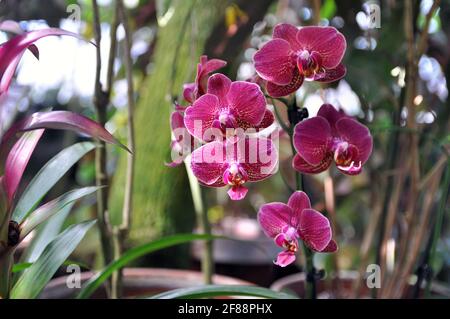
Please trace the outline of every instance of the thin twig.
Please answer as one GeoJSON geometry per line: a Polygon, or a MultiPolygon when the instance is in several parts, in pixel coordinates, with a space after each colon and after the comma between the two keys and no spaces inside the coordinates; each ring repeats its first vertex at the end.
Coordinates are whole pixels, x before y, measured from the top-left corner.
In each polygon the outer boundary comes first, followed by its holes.
{"type": "MultiPolygon", "coordinates": [[[[445,213],[445,208],[449,197],[450,177],[450,157],[447,161],[447,166],[442,188],[441,201],[439,206],[432,239],[432,243],[430,248],[429,257],[429,264],[433,265],[436,257],[437,246],[441,233],[444,221],[445,213]]],[[[425,293],[426,297],[430,297],[431,290],[431,286],[433,278],[436,274],[432,270],[431,274],[431,278],[428,280],[425,293]]]]}
{"type": "Polygon", "coordinates": [[[134,115],[135,105],[133,75],[133,64],[131,54],[131,47],[132,43],[131,34],[128,22],[127,14],[123,4],[123,0],[118,0],[118,4],[120,13],[120,19],[124,28],[125,34],[125,39],[124,44],[125,48],[124,52],[125,62],[125,67],[128,90],[127,89],[128,107],[128,148],[132,151],[128,155],[127,164],[126,181],[125,196],[122,214],[122,220],[121,231],[126,232],[128,231],[131,219],[133,186],[134,177],[135,157],[136,152],[135,145],[134,115]]]}
{"type": "Polygon", "coordinates": [[[428,41],[429,33],[428,31],[430,26],[431,20],[434,15],[439,7],[441,2],[441,0],[435,0],[432,6],[426,16],[424,25],[423,30],[419,39],[419,42],[417,52],[417,57],[420,59],[421,56],[426,53],[426,52],[428,45],[428,41]]]}
{"type": "Polygon", "coordinates": [[[320,12],[321,10],[321,0],[313,0],[313,5],[314,21],[314,25],[319,25],[321,18],[320,12]]]}
{"type": "MultiPolygon", "coordinates": [[[[109,181],[106,166],[107,162],[106,145],[104,142],[99,142],[100,144],[96,151],[96,186],[107,186],[97,191],[97,216],[100,233],[103,254],[104,264],[108,264],[114,259],[114,252],[112,238],[112,229],[109,221],[108,208],[108,189],[109,181]]],[[[98,122],[104,126],[107,120],[107,107],[109,103],[109,98],[108,93],[103,90],[100,78],[102,66],[101,51],[101,28],[99,8],[96,0],[92,0],[94,19],[94,28],[96,47],[96,57],[97,63],[96,70],[95,83],[94,104],[96,109],[98,122]]],[[[115,55],[115,51],[109,53],[115,55]]]]}
{"type": "Polygon", "coordinates": [[[445,161],[444,164],[431,181],[424,198],[421,218],[415,229],[411,247],[405,263],[402,267],[402,271],[399,278],[397,278],[398,283],[393,291],[391,296],[394,298],[398,298],[402,297],[405,288],[408,283],[409,276],[412,272],[417,260],[421,248],[425,238],[426,233],[429,229],[429,221],[432,209],[431,209],[435,199],[435,195],[443,170],[445,167],[445,161]]]}

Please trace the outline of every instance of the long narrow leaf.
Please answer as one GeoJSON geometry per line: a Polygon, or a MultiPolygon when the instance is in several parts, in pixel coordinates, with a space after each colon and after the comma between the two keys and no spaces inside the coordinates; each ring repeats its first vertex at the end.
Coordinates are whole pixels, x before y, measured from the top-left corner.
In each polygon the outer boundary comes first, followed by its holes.
{"type": "Polygon", "coordinates": [[[25,133],[13,147],[9,153],[5,165],[4,184],[9,201],[12,201],[14,194],[15,194],[31,156],[36,146],[45,131],[41,129],[31,132],[25,133]]]}
{"type": "Polygon", "coordinates": [[[21,225],[21,235],[20,240],[22,240],[33,230],[39,225],[55,214],[62,210],[65,206],[81,198],[91,194],[97,191],[101,187],[87,187],[83,188],[70,191],[59,197],[45,204],[38,208],[29,215],[21,225]]]}
{"type": "Polygon", "coordinates": [[[17,203],[12,215],[12,219],[20,224],[38,204],[51,188],[64,176],[66,172],[88,152],[95,148],[95,144],[88,142],[75,144],[63,150],[50,160],[35,176],[26,188],[17,203]]]}
{"type": "Polygon", "coordinates": [[[35,42],[40,39],[47,36],[66,35],[81,38],[80,35],[64,30],[53,28],[44,29],[23,33],[14,37],[0,46],[0,95],[4,94],[8,89],[16,68],[20,59],[27,48],[35,42]]]}
{"type": "Polygon", "coordinates": [[[60,232],[67,217],[74,206],[74,202],[67,205],[60,210],[61,211],[54,215],[42,224],[36,228],[35,234],[33,235],[33,239],[30,243],[30,245],[26,247],[21,257],[20,261],[26,263],[34,263],[41,254],[45,248],[53,239],[57,237],[60,232]]]}
{"type": "Polygon", "coordinates": [[[13,288],[11,294],[11,298],[18,298],[31,299],[36,298],[51,279],[58,269],[70,255],[80,242],[90,228],[94,225],[95,221],[87,221],[70,227],[54,239],[45,249],[40,257],[38,258],[34,264],[24,271],[13,288]]]}
{"type": "Polygon", "coordinates": [[[37,112],[13,125],[4,135],[2,139],[2,151],[17,132],[34,130],[42,128],[64,130],[70,130],[79,133],[85,134],[92,137],[121,147],[129,152],[129,150],[122,144],[103,127],[98,123],[82,115],[67,111],[52,111],[48,112],[37,112]]]}
{"type": "Polygon", "coordinates": [[[156,295],[149,299],[194,299],[218,297],[231,296],[244,296],[257,297],[271,299],[297,299],[296,297],[285,293],[276,292],[266,288],[249,286],[227,285],[211,285],[207,286],[193,287],[177,289],[156,295]]]}
{"type": "Polygon", "coordinates": [[[197,240],[209,240],[223,238],[222,237],[200,234],[181,234],[167,237],[133,248],[124,253],[120,258],[114,261],[90,279],[82,288],[77,297],[79,299],[89,298],[114,272],[122,268],[131,262],[147,254],[163,249],[171,247],[176,245],[188,243],[197,240]]]}

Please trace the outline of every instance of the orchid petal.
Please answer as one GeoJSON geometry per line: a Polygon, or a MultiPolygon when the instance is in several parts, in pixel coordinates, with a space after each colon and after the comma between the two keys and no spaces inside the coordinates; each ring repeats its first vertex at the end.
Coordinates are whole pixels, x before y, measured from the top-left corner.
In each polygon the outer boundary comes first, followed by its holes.
{"type": "Polygon", "coordinates": [[[276,202],[274,203],[266,204],[261,207],[258,213],[258,221],[262,228],[262,229],[266,236],[273,238],[284,232],[282,231],[286,226],[290,226],[290,221],[293,213],[291,208],[287,204],[281,203],[276,202]]]}
{"type": "Polygon", "coordinates": [[[272,82],[267,82],[267,86],[266,87],[267,91],[270,96],[275,98],[287,96],[297,91],[302,85],[304,81],[304,77],[300,74],[297,68],[296,67],[293,73],[292,81],[287,85],[278,85],[272,82]]]}
{"type": "Polygon", "coordinates": [[[205,140],[205,132],[211,128],[219,110],[219,99],[215,95],[209,94],[205,94],[195,101],[193,105],[187,108],[185,112],[184,122],[186,127],[190,134],[196,137],[201,140],[205,140]]]}
{"type": "Polygon", "coordinates": [[[334,136],[337,134],[335,125],[338,120],[346,116],[342,113],[337,110],[336,109],[333,105],[329,104],[323,104],[319,110],[317,116],[320,116],[326,119],[330,125],[334,136]]]}
{"type": "Polygon", "coordinates": [[[328,145],[331,138],[331,127],[327,120],[321,117],[316,117],[300,122],[294,129],[294,147],[304,160],[313,166],[316,166],[322,163],[328,154],[328,145]]]}
{"type": "Polygon", "coordinates": [[[330,69],[325,69],[323,73],[318,73],[320,74],[315,75],[314,80],[320,82],[324,83],[328,83],[337,81],[341,79],[345,76],[347,72],[346,68],[343,64],[339,64],[336,68],[330,69]]]}
{"type": "Polygon", "coordinates": [[[326,156],[322,162],[317,165],[314,166],[305,161],[298,153],[294,157],[292,165],[294,169],[304,174],[317,174],[321,173],[325,171],[330,167],[333,160],[332,156],[326,156]]]}
{"type": "Polygon", "coordinates": [[[207,92],[214,95],[218,97],[219,101],[219,106],[224,106],[228,105],[227,95],[230,90],[230,87],[232,82],[229,78],[222,74],[215,74],[210,77],[208,81],[208,88],[207,92]]]}
{"type": "Polygon", "coordinates": [[[195,99],[195,83],[188,83],[183,85],[183,98],[189,103],[193,103],[195,99]]]}
{"type": "Polygon", "coordinates": [[[229,192],[227,192],[231,200],[238,201],[244,199],[246,195],[248,192],[248,188],[245,187],[241,185],[237,186],[234,186],[227,191],[229,192]]]}
{"type": "Polygon", "coordinates": [[[290,24],[284,23],[275,26],[273,32],[273,38],[276,39],[282,39],[286,41],[290,44],[292,50],[294,51],[298,51],[302,48],[300,44],[297,40],[297,34],[299,30],[296,26],[290,24]]]}
{"type": "Polygon", "coordinates": [[[296,68],[291,56],[292,52],[293,52],[290,45],[287,41],[280,39],[273,39],[266,44],[254,55],[254,61],[256,72],[264,79],[279,85],[288,85],[292,81],[294,69],[296,68]]]}
{"type": "Polygon", "coordinates": [[[222,187],[226,185],[223,181],[222,177],[225,170],[225,165],[226,160],[225,156],[224,145],[222,142],[216,141],[207,144],[197,149],[192,153],[191,166],[193,173],[202,184],[214,187],[222,187]]]}
{"type": "Polygon", "coordinates": [[[230,109],[235,112],[238,118],[243,121],[255,126],[261,123],[266,109],[266,100],[259,86],[253,83],[238,81],[231,84],[227,97],[230,109]]]}
{"type": "Polygon", "coordinates": [[[337,244],[336,241],[332,239],[325,249],[324,249],[320,252],[325,253],[333,253],[335,252],[339,249],[337,244]]]}
{"type": "Polygon", "coordinates": [[[292,209],[293,214],[291,218],[290,224],[295,227],[297,227],[299,223],[301,215],[304,209],[308,209],[312,207],[311,206],[310,200],[306,193],[301,191],[295,191],[290,197],[287,205],[292,209]]]}
{"type": "Polygon", "coordinates": [[[248,175],[248,180],[252,182],[260,181],[273,175],[276,171],[278,167],[278,153],[273,143],[270,139],[260,138],[245,138],[245,140],[241,140],[236,144],[237,148],[237,160],[248,175]]]}
{"type": "Polygon", "coordinates": [[[254,126],[254,129],[257,131],[264,129],[270,126],[274,123],[275,119],[273,112],[267,109],[266,108],[262,121],[256,126],[254,126]]]}
{"type": "Polygon", "coordinates": [[[320,213],[312,209],[304,209],[300,217],[299,230],[300,238],[305,242],[307,246],[314,250],[319,252],[323,250],[327,247],[330,242],[332,238],[332,233],[330,223],[328,219],[320,213]]]}
{"type": "Polygon", "coordinates": [[[336,122],[336,128],[337,132],[342,139],[356,147],[358,151],[358,157],[354,159],[356,166],[360,161],[362,165],[367,161],[371,154],[372,153],[373,143],[372,137],[368,128],[357,121],[353,119],[349,118],[342,118],[336,122]]]}
{"type": "Polygon", "coordinates": [[[301,44],[302,48],[311,52],[318,52],[322,59],[322,66],[328,69],[332,69],[338,66],[338,65],[342,60],[347,46],[345,37],[333,27],[326,27],[309,26],[300,28],[297,34],[297,41],[301,44]]]}
{"type": "Polygon", "coordinates": [[[281,267],[285,267],[293,263],[293,261],[294,263],[296,258],[295,253],[288,251],[284,251],[280,253],[279,253],[277,257],[277,260],[273,263],[276,265],[281,267]]]}

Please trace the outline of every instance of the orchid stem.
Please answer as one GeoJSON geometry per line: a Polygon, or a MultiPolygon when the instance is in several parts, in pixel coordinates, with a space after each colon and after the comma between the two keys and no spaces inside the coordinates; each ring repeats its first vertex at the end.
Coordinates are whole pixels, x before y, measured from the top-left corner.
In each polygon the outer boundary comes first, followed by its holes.
{"type": "MultiPolygon", "coordinates": [[[[313,261],[314,253],[309,248],[302,244],[306,262],[305,269],[306,275],[305,286],[306,298],[311,299],[316,299],[316,271],[314,267],[313,261]]],[[[295,157],[296,151],[294,145],[293,133],[295,125],[301,120],[297,115],[293,117],[293,114],[297,114],[298,110],[297,111],[296,99],[294,98],[292,103],[286,104],[288,108],[289,115],[290,129],[287,133],[289,134],[291,147],[293,155],[295,157]]],[[[303,180],[303,176],[297,171],[295,171],[296,189],[299,191],[303,191],[304,185],[303,180]]]]}
{"type": "MultiPolygon", "coordinates": [[[[211,227],[207,213],[207,208],[205,204],[205,197],[201,187],[193,173],[191,169],[189,164],[190,160],[187,158],[185,163],[191,190],[194,206],[196,213],[199,225],[202,230],[203,234],[208,235],[212,234],[211,227]]],[[[205,242],[201,263],[201,266],[205,284],[212,284],[213,282],[214,267],[213,254],[213,241],[209,240],[205,242]]]]}
{"type": "Polygon", "coordinates": [[[314,255],[313,251],[310,250],[307,246],[303,244],[302,247],[303,247],[303,251],[305,255],[306,265],[306,272],[305,291],[305,295],[307,299],[316,299],[317,295],[316,288],[316,270],[314,267],[313,259],[314,255]]]}

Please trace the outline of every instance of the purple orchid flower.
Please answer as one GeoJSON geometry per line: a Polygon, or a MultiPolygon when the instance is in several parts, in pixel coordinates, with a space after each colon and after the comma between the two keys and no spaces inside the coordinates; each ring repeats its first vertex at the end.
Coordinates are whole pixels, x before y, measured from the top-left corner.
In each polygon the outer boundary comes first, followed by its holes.
{"type": "Polygon", "coordinates": [[[256,131],[270,126],[274,121],[274,117],[271,111],[266,109],[266,100],[263,93],[257,84],[241,81],[233,82],[228,78],[221,74],[215,74],[209,78],[208,83],[207,93],[194,102],[194,104],[186,109],[184,121],[187,129],[191,134],[202,141],[209,142],[220,136],[235,135],[235,130],[239,128],[243,130],[252,129],[256,131]]]}
{"type": "Polygon", "coordinates": [[[173,162],[165,164],[170,167],[175,167],[183,163],[187,155],[189,155],[195,147],[195,142],[194,138],[190,135],[186,128],[184,124],[184,117],[183,110],[177,105],[175,111],[171,114],[170,119],[170,123],[172,135],[172,140],[171,144],[172,156],[173,162]]]}
{"type": "Polygon", "coordinates": [[[42,38],[47,36],[66,35],[80,38],[80,36],[71,32],[54,28],[46,29],[22,33],[12,38],[8,41],[0,45],[0,96],[7,92],[11,83],[13,77],[20,60],[26,49],[31,49],[34,54],[38,57],[38,51],[33,45],[34,42],[42,38]]]}
{"type": "Polygon", "coordinates": [[[200,97],[206,93],[207,80],[210,74],[217,70],[222,68],[226,66],[227,62],[219,59],[214,59],[208,60],[208,57],[205,55],[200,57],[200,62],[197,67],[197,72],[195,82],[191,83],[184,84],[183,96],[186,101],[191,104],[200,97]]]}
{"type": "Polygon", "coordinates": [[[287,205],[283,203],[271,203],[263,205],[258,212],[258,220],[265,234],[269,237],[273,238],[276,244],[284,249],[278,256],[274,263],[279,266],[285,267],[291,264],[295,261],[299,245],[298,240],[301,239],[307,247],[317,252],[335,252],[338,248],[336,243],[332,238],[332,231],[329,220],[319,212],[311,208],[310,201],[306,193],[298,191],[291,195],[287,205]]]}
{"type": "Polygon", "coordinates": [[[338,80],[345,76],[346,72],[346,68],[341,62],[345,53],[346,47],[346,40],[344,36],[333,27],[324,27],[310,26],[299,28],[289,24],[279,24],[274,28],[273,35],[273,39],[263,46],[254,56],[255,69],[260,76],[267,81],[267,91],[273,97],[280,97],[288,95],[299,89],[305,79],[310,81],[331,82],[338,80]]]}
{"type": "Polygon", "coordinates": [[[236,143],[232,143],[227,141],[215,141],[207,144],[199,148],[192,153],[191,167],[194,174],[202,185],[213,187],[223,187],[227,185],[232,186],[228,193],[232,200],[241,200],[246,196],[248,189],[243,185],[247,182],[257,182],[269,177],[276,173],[278,161],[278,154],[272,141],[268,139],[245,137],[236,143]]]}
{"type": "Polygon", "coordinates": [[[300,172],[308,174],[315,174],[320,173],[328,169],[333,161],[334,161],[340,171],[348,175],[357,175],[362,171],[362,167],[367,161],[372,151],[373,143],[372,137],[368,128],[355,120],[338,112],[331,104],[324,104],[320,109],[317,117],[312,118],[299,123],[294,130],[294,144],[295,148],[298,153],[294,158],[293,163],[293,167],[300,172]]]}

